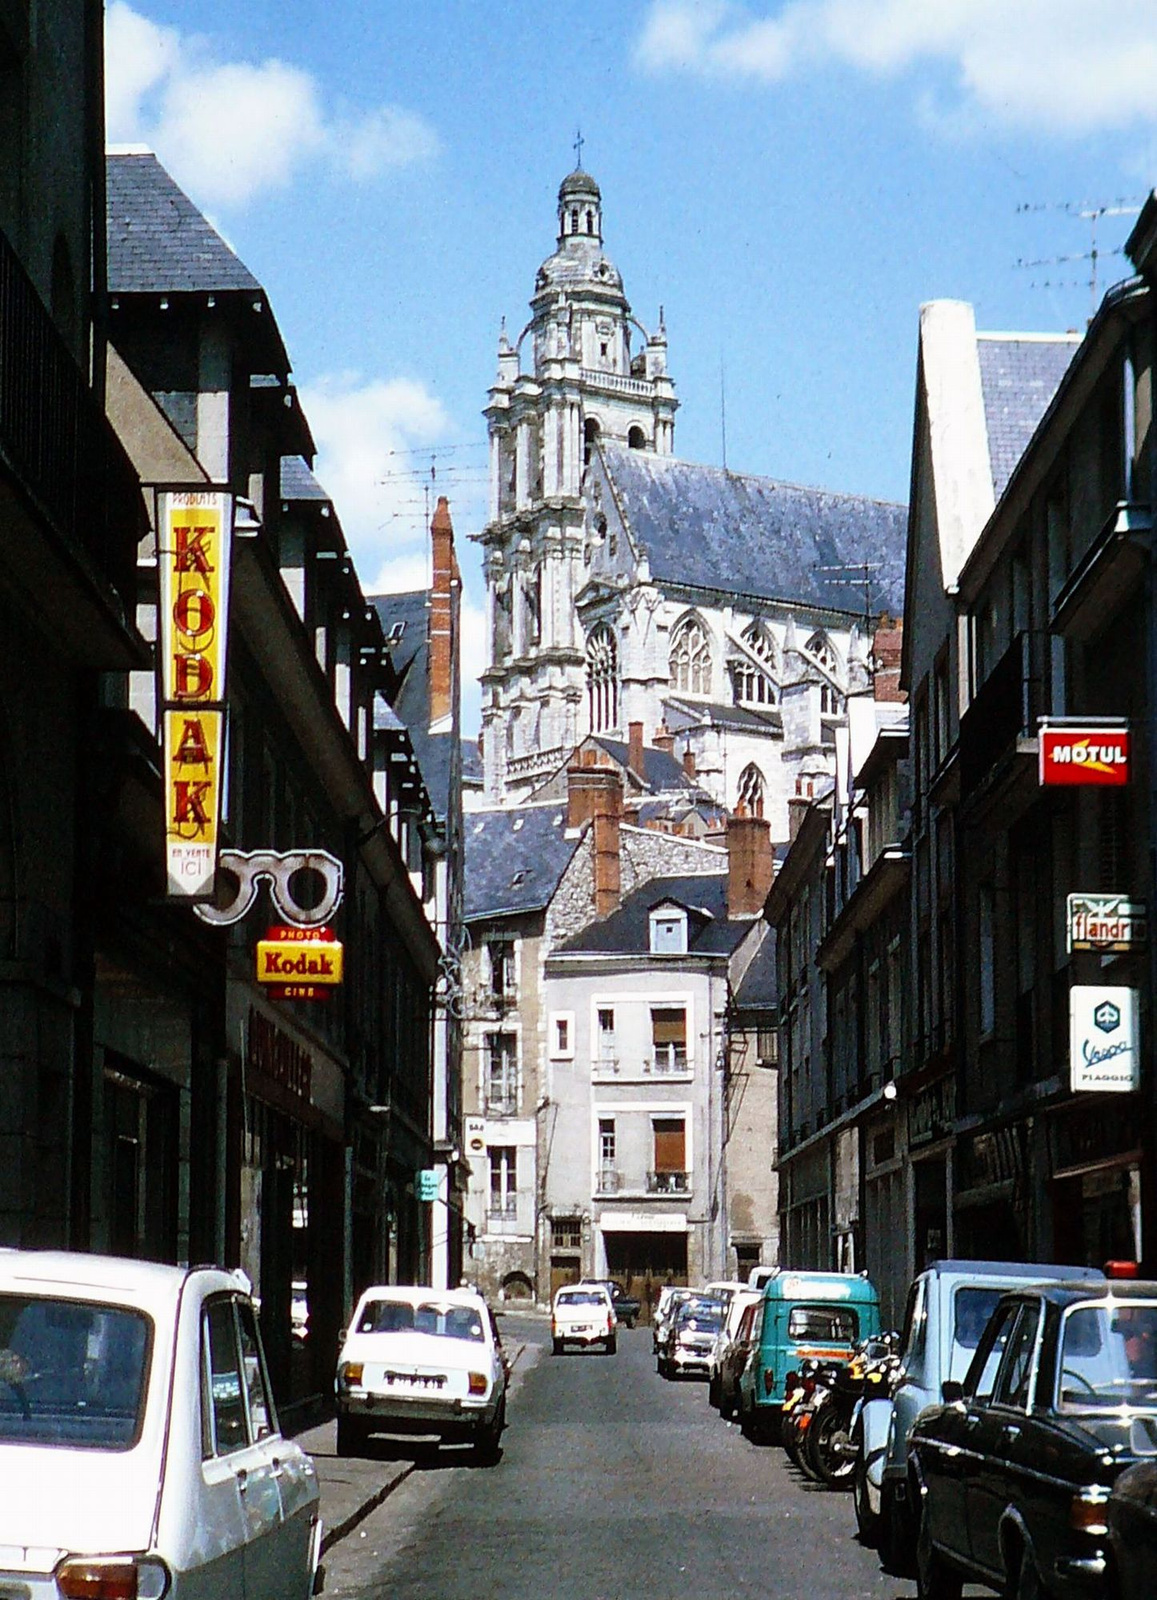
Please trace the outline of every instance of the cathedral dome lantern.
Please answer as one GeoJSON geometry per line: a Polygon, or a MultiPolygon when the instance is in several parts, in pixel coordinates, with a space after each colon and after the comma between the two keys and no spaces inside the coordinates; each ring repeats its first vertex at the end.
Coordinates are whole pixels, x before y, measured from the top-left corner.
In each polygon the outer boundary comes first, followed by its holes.
{"type": "Polygon", "coordinates": [[[602,245],[601,192],[595,179],[580,167],[570,173],[560,185],[558,201],[559,223],[558,245],[561,250],[571,241],[592,241],[602,245]]]}

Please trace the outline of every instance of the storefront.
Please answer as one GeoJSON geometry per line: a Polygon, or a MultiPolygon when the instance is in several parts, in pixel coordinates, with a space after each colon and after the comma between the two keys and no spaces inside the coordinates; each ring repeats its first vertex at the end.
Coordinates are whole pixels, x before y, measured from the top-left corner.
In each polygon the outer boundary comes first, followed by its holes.
{"type": "MultiPolygon", "coordinates": [[[[966,1259],[1002,1259],[1018,1261],[1034,1258],[1027,1155],[1030,1129],[1023,1121],[960,1136],[954,1149],[954,1256],[966,1259]]],[[[931,1196],[934,1187],[930,1181],[927,1193],[931,1196]]],[[[925,1227],[939,1226],[933,1219],[925,1227]]]]}
{"type": "Polygon", "coordinates": [[[1140,1152],[1141,1105],[1137,1094],[1085,1096],[1055,1111],[1047,1123],[1055,1258],[1061,1261],[1100,1267],[1108,1260],[1139,1259],[1141,1235],[1140,1152]]]}
{"type": "Polygon", "coordinates": [[[245,1041],[232,1086],[235,1218],[238,1258],[260,1297],[262,1328],[275,1393],[283,1409],[306,1405],[312,1398],[327,1394],[332,1383],[332,1360],[345,1309],[344,1186],[344,1076],[340,1065],[304,1029],[287,1007],[283,1012],[245,985],[229,985],[230,1037],[245,1041]]]}

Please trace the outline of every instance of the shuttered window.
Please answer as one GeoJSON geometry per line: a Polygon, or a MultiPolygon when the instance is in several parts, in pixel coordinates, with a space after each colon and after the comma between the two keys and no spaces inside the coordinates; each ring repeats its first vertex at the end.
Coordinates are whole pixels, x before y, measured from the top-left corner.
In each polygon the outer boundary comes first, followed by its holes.
{"type": "Polygon", "coordinates": [[[682,1172],[686,1170],[686,1153],[685,1120],[680,1118],[655,1118],[653,1124],[654,1146],[654,1172],[682,1172]]]}

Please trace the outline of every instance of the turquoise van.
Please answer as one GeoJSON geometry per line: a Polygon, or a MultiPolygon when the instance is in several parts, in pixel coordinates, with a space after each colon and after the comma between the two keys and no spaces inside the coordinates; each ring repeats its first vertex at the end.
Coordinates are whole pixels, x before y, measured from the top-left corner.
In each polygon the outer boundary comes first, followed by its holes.
{"type": "Polygon", "coordinates": [[[757,1320],[758,1336],[739,1382],[740,1423],[746,1436],[755,1439],[777,1440],[788,1378],[806,1358],[849,1361],[855,1343],[880,1331],[879,1295],[865,1274],[783,1270],[766,1284],[757,1320]]]}

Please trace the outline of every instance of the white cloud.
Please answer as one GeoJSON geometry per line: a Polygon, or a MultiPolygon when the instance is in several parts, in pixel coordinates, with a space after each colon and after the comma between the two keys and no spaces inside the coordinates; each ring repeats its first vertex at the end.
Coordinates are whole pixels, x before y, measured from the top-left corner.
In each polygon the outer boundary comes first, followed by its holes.
{"type": "Polygon", "coordinates": [[[106,118],[110,142],[148,143],[178,180],[192,189],[201,203],[241,206],[262,190],[286,186],[305,163],[319,163],[355,181],[364,182],[384,172],[431,157],[439,148],[435,131],[421,116],[395,106],[382,105],[363,113],[327,106],[317,79],[306,70],[272,58],[259,63],[219,61],[204,38],[153,23],[124,0],[113,0],[106,17],[106,118]]]}
{"type": "Polygon", "coordinates": [[[727,0],[653,0],[635,51],[638,64],[652,72],[684,71],[710,77],[772,84],[831,60],[877,74],[892,74],[938,65],[951,74],[956,102],[943,113],[952,119],[1073,134],[1157,122],[1157,9],[1150,0],[1020,0],[1013,6],[1006,0],[796,0],[758,13],[727,0]]]}

